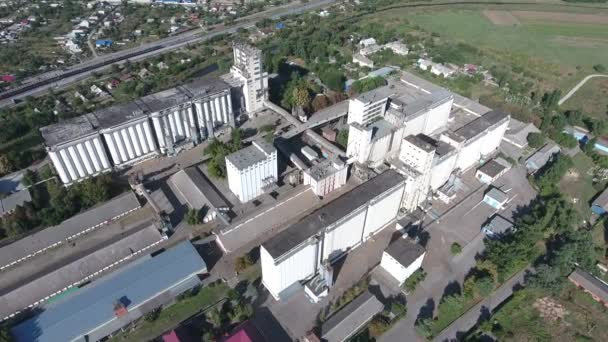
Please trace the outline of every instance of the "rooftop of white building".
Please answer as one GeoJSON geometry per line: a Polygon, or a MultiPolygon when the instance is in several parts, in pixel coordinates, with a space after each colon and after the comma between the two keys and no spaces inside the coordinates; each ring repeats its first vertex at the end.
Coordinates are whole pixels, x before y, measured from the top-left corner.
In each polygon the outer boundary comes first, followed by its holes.
{"type": "Polygon", "coordinates": [[[385,251],[402,265],[407,267],[419,257],[425,253],[425,248],[419,244],[412,241],[404,237],[401,237],[390,243],[385,251]]]}
{"type": "Polygon", "coordinates": [[[320,162],[315,164],[310,168],[306,171],[311,177],[317,181],[324,179],[334,174],[343,169],[345,165],[342,161],[336,160],[333,161],[329,159],[325,159],[320,162]]]}
{"type": "Polygon", "coordinates": [[[308,239],[362,206],[372,199],[395,187],[404,182],[404,178],[394,170],[389,170],[360,185],[311,213],[262,244],[263,246],[275,260],[295,249],[308,239]]]}
{"type": "Polygon", "coordinates": [[[226,160],[236,167],[239,171],[247,168],[258,163],[265,161],[271,154],[276,152],[276,149],[272,145],[262,141],[254,141],[251,145],[247,147],[226,156],[226,160]]]}
{"type": "Polygon", "coordinates": [[[454,132],[457,136],[461,137],[465,140],[471,139],[483,132],[487,129],[496,124],[509,117],[509,114],[498,110],[494,110],[487,113],[481,116],[462,127],[454,132]]]}
{"type": "Polygon", "coordinates": [[[123,124],[132,120],[141,118],[148,114],[172,108],[191,100],[208,96],[218,93],[230,88],[229,84],[219,79],[213,78],[206,78],[197,80],[188,84],[169,89],[156,93],[125,103],[112,106],[55,124],[43,127],[40,130],[47,146],[52,146],[77,139],[96,132],[101,129],[109,128],[123,124]]]}

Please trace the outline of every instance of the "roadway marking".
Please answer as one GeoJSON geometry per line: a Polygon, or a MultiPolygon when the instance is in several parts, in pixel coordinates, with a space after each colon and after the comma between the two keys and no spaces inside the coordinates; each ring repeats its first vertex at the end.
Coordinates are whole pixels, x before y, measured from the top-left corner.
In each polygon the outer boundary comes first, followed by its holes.
{"type": "Polygon", "coordinates": [[[249,223],[254,220],[281,206],[294,199],[305,193],[311,189],[305,189],[281,202],[271,207],[270,207],[254,216],[241,223],[240,223],[233,227],[229,230],[225,232],[222,232],[222,235],[226,235],[238,229],[242,226],[249,223]]]}

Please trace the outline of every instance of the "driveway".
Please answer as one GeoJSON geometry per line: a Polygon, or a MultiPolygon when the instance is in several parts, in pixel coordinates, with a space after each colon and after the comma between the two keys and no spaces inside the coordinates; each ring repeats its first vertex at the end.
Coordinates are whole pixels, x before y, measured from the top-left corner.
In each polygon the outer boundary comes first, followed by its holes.
{"type": "MultiPolygon", "coordinates": [[[[426,314],[434,311],[447,289],[462,284],[465,277],[470,270],[476,263],[475,257],[485,249],[484,236],[480,231],[481,226],[497,211],[481,201],[487,186],[476,183],[471,176],[476,171],[474,170],[463,176],[471,192],[467,194],[460,194],[457,198],[463,198],[461,202],[449,209],[440,211],[441,217],[424,228],[429,237],[420,240],[428,240],[426,245],[427,255],[424,260],[422,267],[427,273],[425,280],[418,285],[417,289],[407,296],[407,315],[376,341],[381,342],[424,341],[415,332],[414,323],[422,310],[426,314]],[[457,242],[464,248],[460,254],[453,256],[450,251],[450,247],[453,242],[457,242]]],[[[536,195],[535,191],[531,188],[525,176],[525,171],[519,165],[510,170],[493,184],[507,192],[509,196],[509,202],[506,208],[497,213],[509,219],[521,214],[522,207],[528,204],[536,195]]],[[[432,220],[427,216],[424,221],[429,222],[432,220]]]]}

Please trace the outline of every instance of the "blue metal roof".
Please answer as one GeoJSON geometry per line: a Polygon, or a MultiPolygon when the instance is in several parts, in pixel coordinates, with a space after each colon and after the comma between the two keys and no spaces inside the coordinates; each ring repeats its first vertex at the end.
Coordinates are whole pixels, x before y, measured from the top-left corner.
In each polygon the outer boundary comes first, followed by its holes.
{"type": "Polygon", "coordinates": [[[84,340],[83,336],[91,333],[96,330],[117,320],[114,311],[114,305],[119,299],[129,311],[135,311],[140,305],[166,291],[174,286],[192,278],[196,274],[206,271],[206,264],[188,240],[153,257],[149,256],[138,260],[96,281],[73,294],[41,308],[43,312],[11,329],[18,341],[25,341],[50,342],[63,341],[84,340]]]}

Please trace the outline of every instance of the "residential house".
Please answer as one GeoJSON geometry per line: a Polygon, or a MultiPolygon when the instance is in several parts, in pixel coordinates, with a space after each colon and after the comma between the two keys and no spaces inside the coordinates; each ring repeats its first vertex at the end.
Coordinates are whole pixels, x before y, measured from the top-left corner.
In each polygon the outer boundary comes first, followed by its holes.
{"type": "Polygon", "coordinates": [[[586,292],[591,295],[593,299],[604,305],[606,307],[608,307],[608,284],[598,278],[587,272],[577,267],[568,277],[569,280],[578,287],[581,288],[586,292]]]}
{"type": "Polygon", "coordinates": [[[488,238],[497,239],[507,234],[513,230],[513,223],[501,216],[496,213],[486,224],[482,226],[482,231],[488,238]]]}
{"type": "Polygon", "coordinates": [[[529,173],[534,173],[540,169],[548,163],[555,155],[559,154],[561,150],[559,146],[553,142],[548,142],[547,144],[531,156],[526,160],[526,168],[529,173]]]}

